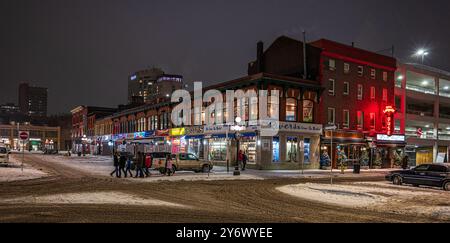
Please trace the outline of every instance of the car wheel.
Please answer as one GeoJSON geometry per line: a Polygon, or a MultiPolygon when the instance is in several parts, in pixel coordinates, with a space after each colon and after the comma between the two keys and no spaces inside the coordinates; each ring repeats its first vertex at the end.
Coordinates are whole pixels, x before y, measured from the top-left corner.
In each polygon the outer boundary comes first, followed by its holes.
{"type": "Polygon", "coordinates": [[[450,181],[445,181],[447,182],[444,182],[443,186],[443,190],[448,191],[450,191],[450,181]]]}
{"type": "Polygon", "coordinates": [[[399,176],[395,176],[393,179],[393,184],[396,185],[402,185],[403,181],[402,183],[402,178],[399,176]]]}
{"type": "Polygon", "coordinates": [[[210,171],[210,166],[208,165],[203,165],[202,170],[203,173],[209,173],[210,171]]]}

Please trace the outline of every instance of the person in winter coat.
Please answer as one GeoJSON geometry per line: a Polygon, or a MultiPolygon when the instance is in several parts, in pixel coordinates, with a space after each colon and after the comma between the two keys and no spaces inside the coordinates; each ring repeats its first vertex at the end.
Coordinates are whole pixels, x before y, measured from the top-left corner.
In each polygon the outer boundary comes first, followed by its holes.
{"type": "Polygon", "coordinates": [[[130,177],[133,177],[131,170],[132,171],[131,167],[132,169],[132,157],[130,156],[128,156],[126,163],[125,178],[127,177],[129,171],[130,177]]]}
{"type": "Polygon", "coordinates": [[[114,173],[116,173],[116,177],[119,177],[119,161],[118,154],[116,153],[114,153],[113,158],[113,165],[115,169],[114,169],[110,174],[112,177],[114,173]]]}
{"type": "Polygon", "coordinates": [[[247,162],[248,160],[248,156],[244,153],[243,153],[242,168],[243,171],[245,171],[247,162]]]}
{"type": "Polygon", "coordinates": [[[237,160],[238,158],[238,165],[242,165],[244,160],[244,155],[242,150],[239,150],[237,160]]]}
{"type": "Polygon", "coordinates": [[[121,174],[123,171],[124,175],[126,173],[125,170],[126,163],[127,157],[125,155],[121,155],[119,159],[119,176],[117,177],[121,178],[121,174]]]}
{"type": "Polygon", "coordinates": [[[136,171],[135,178],[140,177],[144,177],[143,173],[143,169],[142,169],[144,164],[144,160],[145,160],[144,156],[142,152],[138,152],[136,160],[136,171]]]}
{"type": "Polygon", "coordinates": [[[172,171],[173,167],[172,158],[171,160],[171,155],[167,155],[166,160],[165,169],[166,167],[166,173],[169,177],[170,176],[174,174],[174,171],[172,171]]]}
{"type": "Polygon", "coordinates": [[[144,170],[146,177],[150,176],[150,169],[152,165],[152,159],[151,155],[146,155],[145,157],[145,161],[144,170]]]}
{"type": "Polygon", "coordinates": [[[409,158],[406,154],[402,160],[402,167],[405,171],[408,167],[409,161],[409,158]]]}

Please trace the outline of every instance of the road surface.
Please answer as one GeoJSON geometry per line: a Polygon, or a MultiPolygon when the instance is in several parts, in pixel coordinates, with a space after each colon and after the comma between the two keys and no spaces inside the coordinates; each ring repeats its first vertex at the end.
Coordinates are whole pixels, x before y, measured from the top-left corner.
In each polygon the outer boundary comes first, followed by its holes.
{"type": "MultiPolygon", "coordinates": [[[[327,182],[327,179],[286,179],[214,181],[188,181],[141,183],[133,181],[113,178],[108,175],[102,176],[97,176],[60,163],[53,163],[45,160],[45,156],[29,154],[25,158],[25,162],[48,173],[48,177],[32,180],[0,183],[0,222],[154,222],[163,223],[167,222],[180,223],[259,223],[282,222],[436,222],[436,218],[431,218],[346,208],[314,202],[293,197],[276,190],[278,186],[308,182],[327,182]],[[69,194],[88,195],[102,192],[125,194],[142,200],[149,199],[167,203],[154,205],[136,204],[128,205],[118,201],[100,204],[91,201],[82,203],[72,202],[63,203],[47,202],[39,202],[39,198],[44,198],[54,195],[64,195],[69,194]],[[179,207],[168,206],[169,204],[183,205],[179,207]],[[13,200],[8,202],[4,200],[13,200]]],[[[336,179],[337,182],[362,180],[357,178],[336,179]]],[[[364,178],[363,180],[382,180],[384,178],[364,178]]]]}

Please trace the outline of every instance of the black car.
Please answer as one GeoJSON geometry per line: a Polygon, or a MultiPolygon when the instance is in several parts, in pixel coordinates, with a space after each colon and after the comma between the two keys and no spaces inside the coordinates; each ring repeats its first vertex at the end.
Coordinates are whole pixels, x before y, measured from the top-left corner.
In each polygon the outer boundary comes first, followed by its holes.
{"type": "Polygon", "coordinates": [[[423,164],[409,170],[403,170],[393,171],[386,175],[386,180],[393,182],[394,185],[410,184],[414,186],[419,186],[421,185],[435,187],[441,187],[446,191],[450,191],[450,165],[446,164],[423,164]]]}

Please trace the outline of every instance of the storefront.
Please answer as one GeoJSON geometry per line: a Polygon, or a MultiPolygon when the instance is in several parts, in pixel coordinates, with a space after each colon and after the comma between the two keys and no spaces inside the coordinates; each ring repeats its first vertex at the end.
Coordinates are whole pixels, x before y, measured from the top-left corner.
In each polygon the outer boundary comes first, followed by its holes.
{"type": "Polygon", "coordinates": [[[405,135],[395,135],[389,136],[385,134],[377,134],[376,138],[372,141],[375,146],[370,146],[372,154],[371,155],[371,166],[374,166],[384,168],[389,168],[400,167],[402,160],[406,154],[405,153],[406,140],[405,135]]]}
{"type": "Polygon", "coordinates": [[[204,159],[204,136],[203,132],[204,132],[203,126],[195,126],[193,127],[186,127],[185,130],[185,136],[184,138],[186,142],[186,146],[185,148],[188,153],[191,153],[195,155],[200,159],[204,159]]]}
{"type": "Polygon", "coordinates": [[[333,168],[337,168],[341,166],[353,166],[354,163],[359,163],[363,160],[362,166],[366,166],[365,162],[368,162],[367,158],[369,149],[363,133],[355,131],[326,131],[321,141],[321,154],[331,159],[332,156],[332,164],[333,168]]]}

